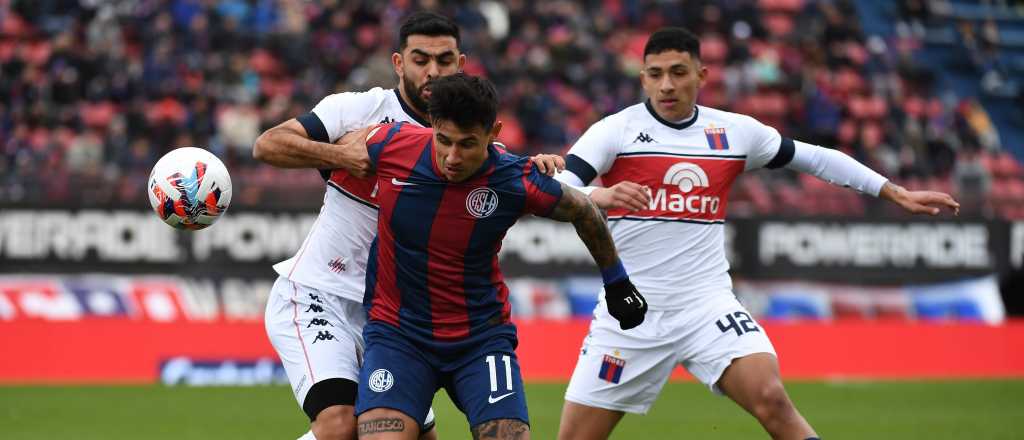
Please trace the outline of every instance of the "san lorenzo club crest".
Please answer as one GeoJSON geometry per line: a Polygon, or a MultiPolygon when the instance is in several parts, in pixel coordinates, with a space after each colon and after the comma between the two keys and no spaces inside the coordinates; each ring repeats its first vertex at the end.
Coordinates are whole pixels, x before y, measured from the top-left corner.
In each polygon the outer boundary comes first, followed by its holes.
{"type": "Polygon", "coordinates": [[[394,378],[390,371],[383,369],[377,369],[371,373],[368,382],[369,387],[372,391],[380,393],[380,392],[384,392],[390,389],[394,383],[394,378]]]}
{"type": "Polygon", "coordinates": [[[498,195],[493,189],[482,187],[473,190],[469,193],[466,199],[466,207],[468,212],[473,216],[477,218],[483,218],[492,214],[496,209],[498,205],[498,195]]]}

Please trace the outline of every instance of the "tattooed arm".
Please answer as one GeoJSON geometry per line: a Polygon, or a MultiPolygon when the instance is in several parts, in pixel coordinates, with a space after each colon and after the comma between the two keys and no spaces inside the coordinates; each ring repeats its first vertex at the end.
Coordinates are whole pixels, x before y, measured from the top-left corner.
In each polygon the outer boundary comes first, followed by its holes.
{"type": "Polygon", "coordinates": [[[548,217],[554,220],[573,223],[578,235],[592,255],[599,268],[604,269],[611,267],[619,261],[615,246],[607,227],[604,216],[591,199],[579,191],[564,183],[560,183],[562,191],[562,197],[548,217]]]}
{"type": "Polygon", "coordinates": [[[605,285],[605,299],[609,313],[618,320],[622,329],[626,330],[641,325],[648,307],[646,301],[630,281],[625,268],[619,258],[603,215],[591,199],[579,191],[564,183],[560,183],[563,195],[548,217],[555,220],[571,222],[598,265],[605,285]]]}

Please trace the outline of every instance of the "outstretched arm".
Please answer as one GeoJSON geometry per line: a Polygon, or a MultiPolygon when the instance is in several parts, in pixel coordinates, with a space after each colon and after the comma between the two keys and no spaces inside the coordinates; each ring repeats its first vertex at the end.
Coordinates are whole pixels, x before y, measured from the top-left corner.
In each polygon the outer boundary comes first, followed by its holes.
{"type": "Polygon", "coordinates": [[[852,188],[858,191],[891,201],[911,213],[937,215],[942,206],[957,214],[960,206],[950,195],[941,192],[929,191],[909,191],[888,181],[887,179],[840,151],[796,141],[790,141],[791,159],[786,167],[798,171],[808,173],[834,184],[852,188]]]}
{"type": "Polygon", "coordinates": [[[949,195],[945,193],[933,191],[910,191],[900,186],[887,181],[883,186],[878,197],[893,202],[912,214],[922,214],[937,215],[943,207],[951,210],[954,214],[958,214],[960,205],[949,195]]]}
{"type": "Polygon", "coordinates": [[[560,221],[571,222],[598,265],[605,285],[605,298],[608,311],[617,320],[623,330],[634,328],[643,322],[648,306],[644,298],[630,281],[624,267],[619,259],[604,217],[590,198],[568,185],[560,182],[562,193],[562,197],[548,217],[560,221]]]}
{"type": "Polygon", "coordinates": [[[555,220],[572,223],[581,239],[589,250],[599,268],[603,270],[617,264],[619,260],[615,246],[607,227],[604,217],[595,204],[589,198],[579,191],[568,185],[560,182],[563,195],[548,217],[555,220]]]}
{"type": "Polygon", "coordinates": [[[339,140],[342,145],[314,141],[300,122],[294,118],[266,131],[257,138],[253,148],[253,158],[277,167],[286,168],[306,168],[329,169],[343,168],[356,177],[363,177],[369,174],[372,169],[365,147],[365,134],[363,137],[362,148],[358,148],[350,142],[346,142],[347,136],[339,140]]]}

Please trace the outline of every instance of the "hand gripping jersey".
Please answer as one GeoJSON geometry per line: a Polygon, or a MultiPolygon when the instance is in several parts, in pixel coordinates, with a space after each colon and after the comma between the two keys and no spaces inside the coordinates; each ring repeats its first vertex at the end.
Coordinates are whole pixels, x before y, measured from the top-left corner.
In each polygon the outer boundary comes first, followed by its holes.
{"type": "Polygon", "coordinates": [[[370,158],[375,163],[379,190],[378,236],[372,247],[368,265],[364,303],[370,320],[389,324],[414,341],[424,344],[465,341],[489,329],[509,323],[510,311],[508,291],[499,268],[497,255],[506,231],[524,214],[548,215],[562,197],[559,182],[540,173],[530,160],[510,154],[492,144],[488,148],[488,157],[480,169],[465,182],[455,183],[445,181],[436,163],[431,129],[399,123],[377,127],[367,142],[370,158]]]}
{"type": "MultiPolygon", "coordinates": [[[[321,171],[328,187],[320,214],[297,253],[291,258],[275,265],[275,271],[293,282],[356,301],[362,301],[365,280],[365,268],[369,247],[376,233],[377,206],[374,195],[377,180],[372,177],[364,179],[355,178],[341,169],[321,171]]],[[[375,88],[361,93],[339,93],[325,97],[310,113],[297,117],[311,139],[322,142],[334,142],[347,132],[382,123],[401,121],[428,126],[400,97],[397,89],[375,88]]]]}
{"type": "Polygon", "coordinates": [[[793,142],[782,138],[776,130],[760,123],[748,116],[697,106],[692,117],[678,124],[661,119],[648,103],[629,107],[594,124],[569,151],[566,173],[561,173],[558,178],[568,184],[586,184],[599,175],[605,188],[623,181],[631,181],[649,187],[652,199],[647,209],[632,212],[616,209],[608,211],[609,227],[622,260],[638,290],[643,292],[652,310],[685,308],[702,297],[732,291],[724,245],[724,223],[729,191],[737,176],[743,171],[765,166],[773,168],[784,165],[792,158],[793,142]]]}

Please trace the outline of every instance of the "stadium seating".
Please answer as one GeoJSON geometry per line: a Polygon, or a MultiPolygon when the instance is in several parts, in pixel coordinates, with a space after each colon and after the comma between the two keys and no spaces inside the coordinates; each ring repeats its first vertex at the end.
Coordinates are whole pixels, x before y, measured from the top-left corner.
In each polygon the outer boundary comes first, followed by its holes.
{"type": "MultiPolygon", "coordinates": [[[[952,170],[958,158],[979,148],[984,172],[991,173],[991,194],[979,214],[1022,219],[1020,158],[1024,156],[1023,113],[1005,97],[991,97],[983,91],[1011,92],[1024,65],[1024,17],[1020,9],[965,1],[927,2],[923,11],[877,2],[822,2],[799,0],[752,0],[722,4],[687,2],[682,8],[656,3],[643,12],[624,0],[601,2],[600,10],[579,16],[580,5],[569,1],[556,7],[535,1],[513,3],[501,11],[511,26],[506,33],[489,34],[486,15],[473,4],[442,6],[440,11],[456,18],[465,29],[464,46],[471,59],[466,70],[491,77],[502,91],[506,141],[517,153],[562,152],[596,119],[642,99],[635,77],[647,32],[660,25],[685,25],[702,36],[702,57],[710,70],[700,103],[753,115],[791,137],[839,148],[898,181],[958,189],[952,170]],[[971,59],[988,59],[984,46],[957,48],[966,22],[977,35],[998,40],[994,68],[1006,74],[983,87],[976,74],[948,68],[953,52],[963,49],[971,59]],[[920,62],[910,70],[899,61],[909,55],[920,62]]],[[[147,168],[167,149],[188,144],[206,146],[224,159],[239,182],[238,206],[316,207],[320,197],[294,198],[296,191],[315,193],[320,183],[315,173],[290,173],[259,166],[248,152],[259,131],[310,109],[320,97],[335,91],[394,85],[388,58],[391,42],[378,36],[393,34],[399,18],[416,6],[408,2],[335,2],[298,7],[291,2],[224,1],[214,6],[191,0],[166,0],[153,7],[118,7],[118,2],[77,3],[74,11],[56,10],[54,2],[0,7],[0,202],[61,203],[71,201],[141,204],[147,168]]],[[[732,202],[739,215],[791,214],[822,215],[864,215],[873,203],[782,173],[742,176],[732,202]]]]}

